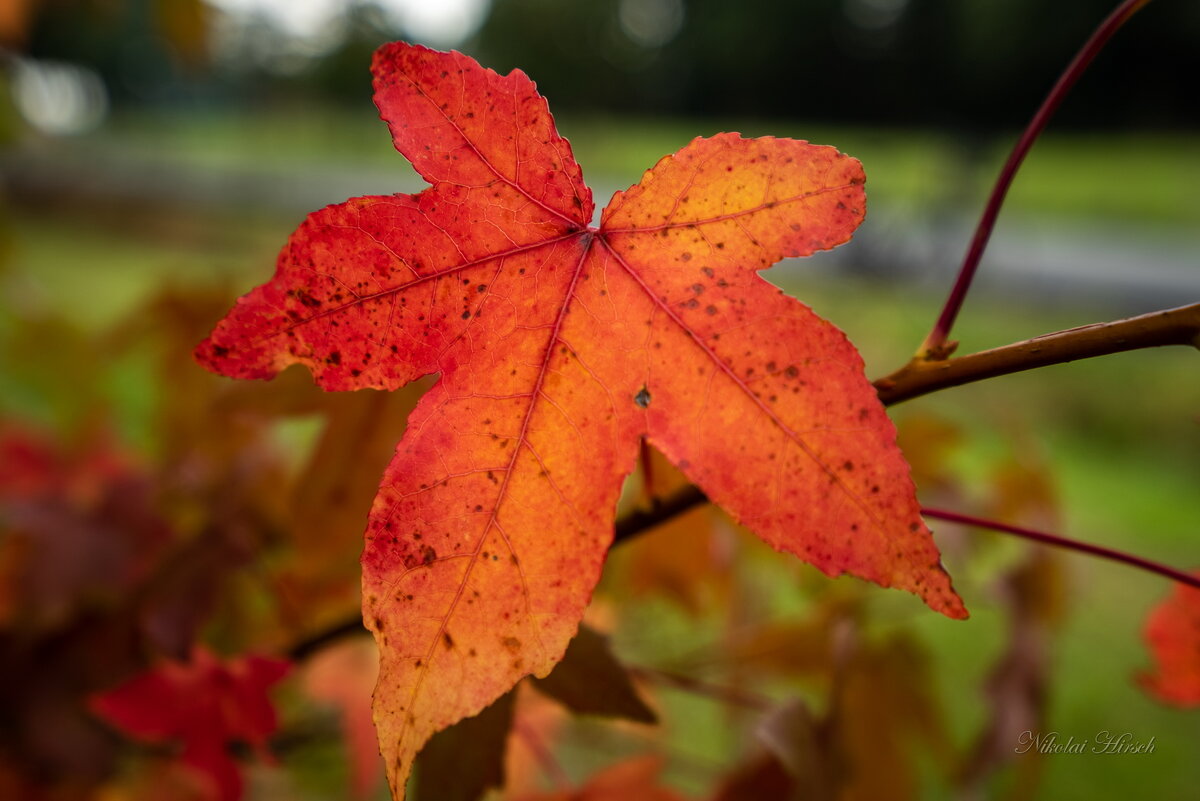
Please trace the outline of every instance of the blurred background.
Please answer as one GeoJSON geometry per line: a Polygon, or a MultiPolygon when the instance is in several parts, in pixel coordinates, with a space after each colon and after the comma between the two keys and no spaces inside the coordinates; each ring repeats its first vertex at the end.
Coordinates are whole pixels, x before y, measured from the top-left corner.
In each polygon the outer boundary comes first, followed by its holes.
{"type": "MultiPolygon", "coordinates": [[[[410,401],[327,402],[295,375],[272,390],[239,388],[194,368],[189,351],[238,295],[268,278],[278,249],[306,212],[356,195],[419,191],[422,183],[393,148],[371,102],[370,53],[396,38],[464,51],[501,73],[519,67],[539,84],[599,203],[695,136],[730,130],[828,143],[864,161],[871,206],[852,244],[766,274],[850,334],[875,378],[905,363],[934,321],[1000,162],[1060,71],[1115,2],[1092,0],[764,0],[0,0],[0,418],[8,447],[0,560],[0,627],[41,643],[116,611],[116,598],[159,570],[104,551],[106,537],[148,536],[177,561],[206,536],[225,544],[210,566],[184,573],[205,600],[163,623],[151,649],[111,646],[114,666],[84,680],[47,672],[42,692],[4,699],[6,720],[32,721],[52,706],[88,746],[53,748],[33,721],[5,727],[0,766],[31,759],[42,776],[112,777],[117,749],[77,711],[79,694],[113,684],[155,652],[180,654],[194,634],[225,651],[283,649],[354,609],[354,562],[369,496],[410,401]],[[326,498],[347,571],[281,568],[296,543],[297,498],[326,498]],[[30,499],[18,457],[36,452],[58,465],[57,484],[91,488],[50,494],[86,548],[51,547],[63,526],[11,512],[30,499]],[[353,451],[336,456],[362,473],[365,496],[334,485],[319,464],[362,413],[385,444],[357,463],[353,451]],[[120,579],[80,563],[37,590],[23,579],[52,560],[85,562],[98,548],[127,569],[120,579]],[[126,498],[132,481],[137,515],[116,515],[96,498],[126,498]],[[30,604],[52,604],[44,622],[19,621],[30,604]],[[277,610],[280,592],[297,595],[293,609],[277,610]]],[[[1018,177],[956,334],[966,353],[1064,328],[1200,301],[1200,102],[1200,3],[1158,0],[1128,22],[1073,92],[1018,177]]],[[[1149,608],[1168,593],[1164,581],[1112,565],[1064,555],[1047,583],[1065,600],[1038,607],[1054,643],[1030,649],[1010,595],[1027,551],[993,537],[939,526],[939,543],[974,616],[969,629],[881,600],[870,625],[902,629],[930,655],[949,738],[965,755],[959,779],[938,778],[937,758],[922,763],[923,797],[953,797],[966,786],[1042,798],[1188,797],[1200,780],[1197,715],[1160,706],[1130,679],[1150,665],[1140,632],[1149,608]],[[1035,698],[1036,723],[1080,739],[1107,728],[1159,739],[1154,756],[1046,758],[1027,776],[974,742],[1016,697],[1035,698]]],[[[910,402],[893,409],[926,502],[987,512],[1187,567],[1200,563],[1200,372],[1195,353],[1179,349],[1127,354],[1000,379],[910,402]]],[[[666,698],[672,720],[661,739],[670,781],[699,798],[754,737],[722,723],[710,699],[666,698]]],[[[623,656],[658,666],[704,646],[730,652],[731,614],[650,599],[611,626],[623,656]]],[[[823,585],[802,570],[753,554],[755,596],[738,614],[783,620],[813,611],[823,585]]],[[[586,745],[590,730],[562,747],[566,773],[581,778],[609,753],[586,745]]],[[[606,579],[615,599],[640,558],[631,546],[606,579]]],[[[802,678],[771,675],[781,698],[802,678]]],[[[715,549],[739,540],[718,524],[715,549]]]]}

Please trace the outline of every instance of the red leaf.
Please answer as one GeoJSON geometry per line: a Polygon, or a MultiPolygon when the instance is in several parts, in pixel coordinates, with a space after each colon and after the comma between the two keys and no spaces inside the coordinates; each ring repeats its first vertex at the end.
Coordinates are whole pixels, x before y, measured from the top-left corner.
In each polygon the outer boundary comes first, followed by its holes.
{"type": "Polygon", "coordinates": [[[1140,683],[1151,693],[1166,703],[1181,707],[1200,706],[1200,589],[1176,583],[1174,593],[1152,611],[1146,623],[1145,636],[1157,665],[1155,671],[1139,675],[1140,683]]]}
{"type": "Polygon", "coordinates": [[[256,656],[248,656],[222,662],[204,648],[196,647],[191,663],[165,662],[111,690],[92,696],[92,708],[99,716],[134,739],[150,743],[182,743],[179,761],[211,779],[220,801],[233,801],[241,797],[242,781],[237,765],[227,749],[231,742],[243,742],[262,750],[277,726],[275,711],[266,692],[290,669],[287,662],[256,656]]]}
{"type": "Polygon", "coordinates": [[[598,228],[589,227],[594,205],[579,168],[532,82],[519,70],[502,77],[463,55],[396,43],[375,55],[376,101],[399,149],[433,186],[418,195],[358,198],[311,214],[283,248],[274,279],[245,296],[196,352],[201,364],[233,377],[269,378],[290,363],[304,363],[324,389],[391,388],[435,372],[441,379],[419,402],[374,504],[364,554],[364,618],[382,645],[376,720],[392,786],[402,788],[416,750],[435,732],[485,707],[527,673],[545,675],[561,657],[593,590],[612,534],[617,496],[644,436],[730,514],[777,548],[799,555],[832,576],[844,572],[917,593],[933,608],[957,618],[965,615],[921,518],[893,429],[845,335],[754,274],[784,257],[806,255],[849,239],[865,208],[861,165],[832,149],[797,141],[726,134],[694,141],[612,200],[598,228]]]}

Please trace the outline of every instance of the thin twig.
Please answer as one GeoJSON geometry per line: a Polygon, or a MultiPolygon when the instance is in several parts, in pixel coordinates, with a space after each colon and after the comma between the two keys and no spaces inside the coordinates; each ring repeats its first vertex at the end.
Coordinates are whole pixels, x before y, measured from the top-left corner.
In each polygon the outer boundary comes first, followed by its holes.
{"type": "Polygon", "coordinates": [[[333,625],[317,632],[293,644],[287,651],[287,657],[293,661],[301,661],[311,656],[318,651],[335,642],[348,636],[369,633],[362,622],[361,611],[356,613],[333,625]]]}
{"type": "Polygon", "coordinates": [[[656,500],[652,508],[645,510],[636,510],[619,518],[615,524],[614,546],[707,501],[706,495],[696,486],[688,486],[664,498],[656,500]]]}
{"type": "Polygon", "coordinates": [[[957,279],[933,328],[918,351],[916,359],[943,359],[952,349],[946,345],[950,331],[962,306],[992,232],[1001,207],[1018,169],[1037,138],[1071,89],[1112,36],[1135,13],[1150,0],[1124,0],[1097,28],[1059,78],[1025,129],[1002,168],[986,205],[960,269],[957,279]]]}
{"type": "Polygon", "coordinates": [[[1053,534],[946,510],[923,507],[921,511],[923,516],[1015,535],[1049,545],[1081,552],[1118,562],[1158,574],[1181,583],[1200,588],[1200,577],[1154,561],[1118,550],[1076,540],[1053,534]]]}
{"type": "Polygon", "coordinates": [[[725,703],[739,706],[757,711],[765,711],[771,708],[772,702],[770,698],[759,694],[727,686],[715,684],[689,676],[659,669],[632,665],[625,665],[627,672],[632,676],[646,681],[674,687],[678,689],[725,703]]]}

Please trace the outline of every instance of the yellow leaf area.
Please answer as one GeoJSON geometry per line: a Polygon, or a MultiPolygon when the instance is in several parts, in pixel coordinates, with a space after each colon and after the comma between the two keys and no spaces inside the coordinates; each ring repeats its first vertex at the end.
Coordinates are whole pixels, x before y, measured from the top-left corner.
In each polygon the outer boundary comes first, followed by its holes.
{"type": "Polygon", "coordinates": [[[381,667],[374,714],[393,792],[401,793],[415,754],[433,733],[481,710],[527,674],[546,675],[561,658],[591,596],[612,537],[617,497],[645,437],[733,517],[775,547],[800,556],[832,576],[845,572],[919,594],[932,608],[954,617],[966,616],[921,518],[893,428],[864,375],[860,357],[841,332],[755,274],[784,257],[804,255],[845,242],[863,217],[862,165],[831,148],[774,138],[748,140],[732,133],[695,141],[649,170],[638,185],[615,196],[595,228],[591,193],[534,84],[520,70],[501,77],[465,56],[397,43],[380,48],[374,62],[376,101],[397,146],[432,186],[420,194],[357,198],[311,214],[282,250],[274,279],[245,296],[196,352],[201,363],[229,376],[266,378],[292,362],[306,364],[324,389],[395,388],[425,374],[440,375],[413,412],[370,514],[362,560],[364,620],[380,642],[381,667]]]}

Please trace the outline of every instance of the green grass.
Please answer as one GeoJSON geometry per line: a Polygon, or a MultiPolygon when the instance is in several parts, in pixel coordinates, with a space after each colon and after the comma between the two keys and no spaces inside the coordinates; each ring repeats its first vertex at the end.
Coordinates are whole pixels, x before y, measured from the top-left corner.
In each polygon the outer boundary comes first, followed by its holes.
{"type": "MultiPolygon", "coordinates": [[[[864,162],[871,200],[893,206],[978,208],[1017,134],[1006,131],[968,150],[951,134],[909,129],[880,129],[810,125],[794,121],[580,117],[561,115],[557,120],[590,181],[622,188],[638,180],[642,172],[698,135],[708,136],[727,129],[749,136],[788,136],[837,147],[864,162]]],[[[270,109],[249,114],[198,112],[187,114],[126,114],[78,144],[89,148],[211,167],[255,166],[268,169],[303,169],[306,165],[366,167],[395,170],[398,192],[418,188],[417,180],[390,144],[388,133],[372,105],[356,109],[270,109]]],[[[1192,200],[1193,188],[1200,179],[1200,148],[1193,133],[1060,134],[1051,129],[1034,148],[1010,192],[1006,213],[1182,225],[1200,223],[1200,208],[1192,200]]]]}

